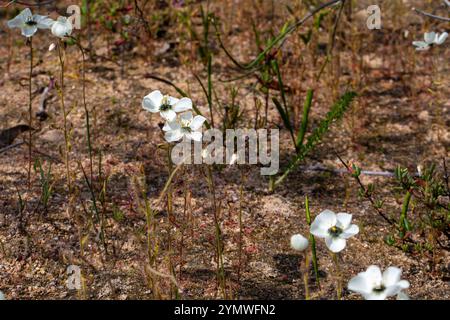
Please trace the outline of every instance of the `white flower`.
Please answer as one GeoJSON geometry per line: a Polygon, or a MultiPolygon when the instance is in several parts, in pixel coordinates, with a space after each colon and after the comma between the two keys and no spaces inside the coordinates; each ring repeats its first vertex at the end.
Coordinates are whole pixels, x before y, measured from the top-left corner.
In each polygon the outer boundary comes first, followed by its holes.
{"type": "Polygon", "coordinates": [[[311,225],[310,233],[316,236],[325,239],[326,244],[330,251],[336,253],[341,251],[345,248],[347,239],[355,235],[359,232],[359,228],[356,224],[351,224],[352,214],[342,213],[335,214],[332,210],[325,210],[317,216],[311,225]]]}
{"type": "Polygon", "coordinates": [[[394,267],[390,267],[385,270],[383,274],[378,266],[372,265],[364,272],[360,273],[349,281],[348,288],[350,290],[359,293],[367,300],[384,300],[388,297],[394,296],[400,293],[404,289],[409,288],[409,282],[405,280],[401,280],[401,269],[394,267]]]}
{"type": "Polygon", "coordinates": [[[142,105],[144,109],[150,112],[155,113],[160,112],[161,116],[169,122],[173,122],[176,118],[176,113],[186,111],[192,109],[192,103],[191,99],[187,98],[178,99],[170,96],[164,95],[158,90],[156,90],[147,95],[143,100],[142,105]]]}
{"type": "Polygon", "coordinates": [[[36,33],[38,29],[50,29],[54,21],[46,16],[38,15],[37,14],[33,15],[30,9],[26,7],[21,13],[11,20],[7,21],[7,26],[12,29],[13,28],[20,28],[23,36],[28,37],[32,37],[36,33]]]}
{"type": "Polygon", "coordinates": [[[292,236],[290,241],[292,249],[299,251],[303,251],[308,248],[309,244],[309,240],[300,234],[297,234],[292,236]]]}
{"type": "Polygon", "coordinates": [[[165,139],[169,142],[173,142],[178,141],[185,137],[189,140],[201,141],[202,137],[202,134],[200,130],[203,124],[207,120],[202,116],[198,115],[194,117],[191,112],[186,112],[188,113],[181,114],[179,121],[175,120],[176,121],[167,122],[163,128],[163,131],[165,131],[165,139]]]}
{"type": "Polygon", "coordinates": [[[56,46],[55,43],[51,43],[49,47],[49,51],[53,51],[54,50],[56,46]]]}
{"type": "Polygon", "coordinates": [[[446,40],[448,37],[448,33],[446,32],[443,33],[439,35],[437,32],[434,43],[438,45],[442,45],[446,40]]]}
{"type": "Polygon", "coordinates": [[[61,17],[58,17],[57,21],[52,24],[51,30],[52,34],[57,37],[62,38],[70,36],[73,30],[73,28],[72,24],[68,18],[63,16],[59,16],[61,17]]]}
{"type": "Polygon", "coordinates": [[[424,41],[415,41],[414,40],[413,45],[417,47],[416,50],[422,51],[427,50],[429,50],[432,45],[442,45],[448,37],[448,33],[446,32],[445,32],[441,34],[433,32],[429,32],[431,33],[425,33],[424,36],[424,41]]]}

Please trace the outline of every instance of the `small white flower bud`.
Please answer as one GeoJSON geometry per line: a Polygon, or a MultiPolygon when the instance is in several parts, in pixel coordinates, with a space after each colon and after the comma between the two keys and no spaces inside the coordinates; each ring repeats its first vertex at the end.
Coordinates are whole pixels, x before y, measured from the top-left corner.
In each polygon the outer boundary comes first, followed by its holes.
{"type": "Polygon", "coordinates": [[[299,251],[303,251],[307,249],[309,245],[309,241],[303,236],[299,234],[298,234],[291,236],[291,247],[295,250],[299,251]]]}

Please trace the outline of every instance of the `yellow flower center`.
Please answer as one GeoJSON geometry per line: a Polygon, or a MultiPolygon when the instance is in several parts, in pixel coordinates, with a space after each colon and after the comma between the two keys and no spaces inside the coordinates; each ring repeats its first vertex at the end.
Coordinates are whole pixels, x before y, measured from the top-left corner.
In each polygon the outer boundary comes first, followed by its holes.
{"type": "Polygon", "coordinates": [[[160,110],[162,111],[166,111],[170,109],[171,109],[170,100],[169,96],[164,96],[161,103],[160,110]]]}
{"type": "Polygon", "coordinates": [[[342,229],[336,226],[334,226],[332,227],[327,231],[334,237],[338,237],[343,231],[342,229]]]}

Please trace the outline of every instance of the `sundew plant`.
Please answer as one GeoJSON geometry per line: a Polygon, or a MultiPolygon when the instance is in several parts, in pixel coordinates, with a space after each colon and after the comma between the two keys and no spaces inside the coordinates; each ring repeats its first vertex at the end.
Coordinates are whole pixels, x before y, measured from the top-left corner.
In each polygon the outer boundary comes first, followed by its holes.
{"type": "Polygon", "coordinates": [[[450,1],[324,1],[218,0],[190,1],[99,0],[71,2],[72,1],[0,1],[0,300],[45,299],[231,300],[268,299],[311,300],[396,300],[449,299],[450,193],[449,21],[450,1]]]}

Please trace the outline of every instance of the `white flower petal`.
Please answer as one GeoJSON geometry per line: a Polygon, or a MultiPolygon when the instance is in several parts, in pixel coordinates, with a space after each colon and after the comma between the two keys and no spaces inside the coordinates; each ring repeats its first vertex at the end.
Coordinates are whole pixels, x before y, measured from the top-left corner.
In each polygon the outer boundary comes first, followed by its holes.
{"type": "Polygon", "coordinates": [[[411,286],[410,285],[409,281],[405,280],[400,280],[397,284],[403,291],[403,289],[407,289],[411,286]]]}
{"type": "Polygon", "coordinates": [[[166,122],[163,128],[161,129],[164,131],[170,131],[177,130],[181,129],[181,127],[179,123],[175,121],[171,121],[173,122],[166,122]]]}
{"type": "Polygon", "coordinates": [[[321,238],[325,238],[329,236],[328,228],[323,226],[315,221],[311,224],[310,231],[310,233],[317,237],[321,238]]]}
{"type": "Polygon", "coordinates": [[[367,294],[371,293],[373,289],[369,282],[367,280],[366,274],[363,272],[354,277],[349,281],[348,285],[348,289],[355,292],[362,294],[367,294]]]}
{"type": "Polygon", "coordinates": [[[202,133],[200,132],[195,131],[193,132],[189,132],[185,133],[185,135],[187,139],[199,142],[202,140],[202,133]]]}
{"type": "Polygon", "coordinates": [[[352,215],[347,213],[337,213],[336,215],[337,223],[336,225],[342,229],[344,230],[348,228],[350,225],[352,219],[352,215]]]}
{"type": "Polygon", "coordinates": [[[333,252],[333,253],[337,253],[341,251],[345,248],[346,244],[346,240],[341,238],[328,236],[330,237],[328,237],[325,238],[325,242],[329,250],[333,252]]]}
{"type": "Polygon", "coordinates": [[[329,210],[324,210],[316,217],[313,223],[317,223],[324,227],[322,228],[326,228],[328,229],[336,225],[337,221],[336,215],[333,211],[329,210]]]}
{"type": "Polygon", "coordinates": [[[160,111],[160,106],[158,105],[153,104],[149,98],[145,97],[144,98],[142,104],[143,109],[144,109],[150,112],[155,113],[160,111]]]}
{"type": "Polygon", "coordinates": [[[343,231],[343,233],[338,236],[345,239],[347,239],[359,233],[359,228],[357,225],[353,224],[351,225],[343,231]]]}
{"type": "Polygon", "coordinates": [[[443,33],[438,36],[437,35],[436,44],[440,45],[444,43],[448,37],[448,33],[446,32],[443,33]]]}
{"type": "Polygon", "coordinates": [[[178,99],[174,97],[168,96],[169,104],[172,106],[176,105],[175,104],[179,102],[179,99],[178,99]]]}
{"type": "Polygon", "coordinates": [[[383,293],[387,296],[385,297],[389,297],[397,295],[401,290],[400,286],[396,285],[392,285],[394,286],[386,286],[386,288],[383,293]]]}
{"type": "Polygon", "coordinates": [[[162,130],[166,132],[169,131],[171,131],[172,130],[168,122],[166,122],[163,127],[162,130]]]}
{"type": "Polygon", "coordinates": [[[436,33],[434,32],[428,32],[430,33],[425,33],[424,35],[424,39],[427,44],[433,44],[435,42],[436,38],[436,33]]]}
{"type": "Polygon", "coordinates": [[[414,41],[412,44],[417,47],[416,50],[428,50],[430,47],[428,43],[421,41],[414,41]]]}
{"type": "Polygon", "coordinates": [[[180,100],[176,102],[173,106],[173,110],[176,112],[183,112],[192,109],[192,103],[191,99],[185,97],[180,100]]]}
{"type": "Polygon", "coordinates": [[[159,112],[163,96],[159,90],[156,90],[144,97],[142,105],[144,109],[145,109],[151,112],[159,112]]]}
{"type": "Polygon", "coordinates": [[[370,282],[373,286],[374,287],[378,286],[382,284],[382,275],[381,271],[379,267],[375,265],[370,265],[365,272],[365,275],[370,282]]]}
{"type": "Polygon", "coordinates": [[[308,248],[309,244],[309,240],[300,234],[297,234],[292,236],[290,241],[292,249],[299,251],[303,251],[308,248]]]}
{"type": "Polygon", "coordinates": [[[28,20],[32,18],[32,13],[30,9],[28,8],[27,8],[22,11],[21,11],[19,15],[12,19],[7,22],[7,26],[10,28],[21,28],[28,20]]]}
{"type": "Polygon", "coordinates": [[[411,43],[415,46],[426,46],[427,44],[423,41],[414,41],[411,43]]]}
{"type": "Polygon", "coordinates": [[[206,120],[206,118],[202,116],[198,115],[196,116],[195,116],[190,125],[190,128],[195,131],[199,130],[202,126],[203,124],[206,120]]]}
{"type": "Polygon", "coordinates": [[[55,22],[55,21],[50,18],[49,18],[46,16],[39,15],[35,15],[34,14],[33,19],[37,24],[37,27],[40,29],[50,29],[55,22]]]}
{"type": "Polygon", "coordinates": [[[28,26],[30,25],[24,25],[21,30],[22,31],[22,35],[26,37],[31,37],[36,33],[38,29],[36,25],[28,26]]]}
{"type": "Polygon", "coordinates": [[[183,137],[183,133],[180,131],[182,130],[173,130],[165,133],[165,137],[166,141],[171,142],[175,142],[181,140],[183,137]]]}
{"type": "Polygon", "coordinates": [[[402,270],[396,267],[389,267],[384,271],[382,276],[383,278],[383,284],[386,286],[392,286],[397,284],[400,281],[402,270]]]}
{"type": "Polygon", "coordinates": [[[185,113],[184,113],[180,115],[180,119],[183,121],[185,121],[189,123],[191,123],[193,119],[193,114],[191,112],[187,112],[185,113]]]}
{"type": "Polygon", "coordinates": [[[173,110],[169,109],[168,110],[160,111],[161,116],[165,119],[170,122],[174,121],[176,118],[176,114],[173,110]]]}

